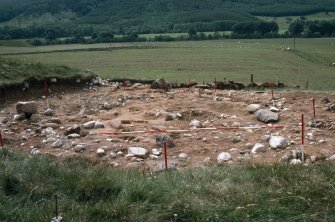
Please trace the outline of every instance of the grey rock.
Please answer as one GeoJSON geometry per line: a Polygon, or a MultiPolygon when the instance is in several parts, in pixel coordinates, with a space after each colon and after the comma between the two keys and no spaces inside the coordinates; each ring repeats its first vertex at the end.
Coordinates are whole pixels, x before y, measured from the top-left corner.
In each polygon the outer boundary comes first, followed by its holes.
{"type": "Polygon", "coordinates": [[[162,153],[157,149],[152,149],[152,154],[156,156],[158,156],[162,153]]]}
{"type": "Polygon", "coordinates": [[[280,110],[278,108],[274,107],[270,107],[270,111],[275,112],[279,112],[280,110]]]}
{"type": "Polygon", "coordinates": [[[167,135],[160,135],[156,136],[156,145],[159,147],[164,147],[164,142],[168,143],[167,144],[167,147],[172,148],[175,146],[175,145],[171,137],[167,135]]]}
{"type": "Polygon", "coordinates": [[[70,134],[67,136],[69,140],[70,139],[74,139],[81,138],[81,135],[79,134],[77,134],[73,133],[75,134],[70,134]]]}
{"type": "Polygon", "coordinates": [[[117,156],[117,154],[116,153],[112,151],[109,155],[109,156],[111,159],[115,159],[117,156]]]}
{"type": "Polygon", "coordinates": [[[24,113],[26,116],[26,118],[30,118],[31,115],[37,113],[37,109],[38,107],[36,102],[32,101],[27,101],[29,102],[18,102],[16,105],[16,110],[18,114],[24,113]]]}
{"type": "Polygon", "coordinates": [[[81,130],[80,126],[76,125],[73,125],[73,126],[66,129],[64,133],[65,135],[74,134],[80,134],[81,130]]]}
{"type": "Polygon", "coordinates": [[[172,113],[166,113],[165,117],[165,121],[171,121],[175,119],[176,117],[176,115],[172,113]]]}
{"type": "Polygon", "coordinates": [[[39,122],[40,118],[41,117],[37,114],[32,114],[30,117],[30,121],[35,123],[39,122]]]}
{"type": "Polygon", "coordinates": [[[146,157],[148,153],[147,149],[140,147],[129,147],[128,150],[128,154],[132,154],[137,157],[144,158],[146,157]]]}
{"type": "Polygon", "coordinates": [[[258,143],[256,143],[252,149],[253,150],[250,152],[255,153],[265,152],[266,150],[266,146],[262,144],[258,143]]]}
{"type": "Polygon", "coordinates": [[[43,113],[43,115],[48,116],[52,116],[54,112],[53,109],[49,108],[43,113]]]}
{"type": "Polygon", "coordinates": [[[239,135],[235,136],[233,138],[233,143],[238,143],[242,141],[242,137],[239,135]]]}
{"type": "Polygon", "coordinates": [[[54,123],[45,123],[47,124],[43,125],[43,128],[47,128],[50,127],[54,129],[58,128],[60,126],[58,124],[54,123]]]}
{"type": "Polygon", "coordinates": [[[326,104],[329,103],[330,103],[330,101],[328,97],[323,97],[321,101],[321,102],[326,104]]]}
{"type": "Polygon", "coordinates": [[[82,152],[86,150],[86,145],[84,144],[79,144],[74,147],[74,151],[80,153],[78,152],[82,152]]]}
{"type": "Polygon", "coordinates": [[[250,104],[247,108],[247,109],[250,114],[254,113],[262,108],[263,107],[259,104],[250,104]]]}
{"type": "Polygon", "coordinates": [[[30,153],[31,153],[32,156],[37,155],[41,154],[40,153],[40,152],[37,148],[33,148],[30,153]]]}
{"type": "Polygon", "coordinates": [[[217,163],[220,165],[224,163],[225,162],[229,161],[231,159],[231,155],[230,154],[226,152],[223,152],[219,154],[217,158],[217,163]]]}
{"type": "Polygon", "coordinates": [[[274,149],[283,149],[287,148],[289,144],[289,140],[288,139],[281,136],[272,136],[269,141],[270,147],[274,149]]]}
{"type": "Polygon", "coordinates": [[[105,127],[103,123],[99,121],[96,121],[94,125],[94,128],[97,129],[104,128],[105,127]]]}
{"type": "Polygon", "coordinates": [[[21,121],[25,119],[25,114],[24,113],[20,113],[22,114],[14,115],[14,119],[13,117],[14,121],[21,121]]]}
{"type": "Polygon", "coordinates": [[[271,137],[271,135],[262,135],[261,139],[264,141],[269,141],[271,137]]]}
{"type": "Polygon", "coordinates": [[[261,109],[257,111],[256,110],[255,114],[258,120],[265,123],[273,122],[277,122],[279,119],[279,115],[276,113],[272,112],[268,110],[262,109],[261,109]]]}
{"type": "Polygon", "coordinates": [[[54,148],[58,148],[62,147],[63,143],[64,142],[60,139],[56,140],[51,146],[54,148]]]}
{"type": "Polygon", "coordinates": [[[61,120],[59,118],[55,117],[56,118],[52,118],[51,117],[50,122],[58,124],[62,123],[61,122],[61,120]]]}
{"type": "Polygon", "coordinates": [[[334,161],[335,159],[335,154],[333,155],[326,159],[329,161],[334,161]]]}
{"type": "Polygon", "coordinates": [[[82,128],[89,129],[93,129],[95,125],[96,121],[90,121],[88,122],[87,122],[82,125],[84,127],[82,128]]]}
{"type": "Polygon", "coordinates": [[[110,110],[112,107],[112,105],[107,102],[106,101],[103,105],[103,108],[106,110],[110,110]]]}
{"type": "Polygon", "coordinates": [[[189,125],[192,127],[197,128],[201,128],[202,126],[201,122],[200,121],[195,119],[196,120],[192,120],[189,125]]]}
{"type": "Polygon", "coordinates": [[[123,127],[122,122],[121,120],[117,120],[115,119],[108,122],[108,123],[112,128],[117,129],[122,129],[122,125],[123,127]]]}
{"type": "Polygon", "coordinates": [[[161,89],[168,90],[170,88],[170,84],[163,78],[159,78],[161,79],[158,79],[151,84],[151,88],[154,89],[161,89]]]}
{"type": "Polygon", "coordinates": [[[297,165],[302,164],[302,161],[299,159],[292,159],[290,163],[292,165],[297,165]]]}
{"type": "Polygon", "coordinates": [[[106,155],[105,149],[101,148],[99,148],[96,152],[97,156],[101,157],[106,155]]]}
{"type": "Polygon", "coordinates": [[[188,158],[188,154],[184,153],[180,153],[178,156],[179,159],[182,160],[186,160],[188,158]]]}

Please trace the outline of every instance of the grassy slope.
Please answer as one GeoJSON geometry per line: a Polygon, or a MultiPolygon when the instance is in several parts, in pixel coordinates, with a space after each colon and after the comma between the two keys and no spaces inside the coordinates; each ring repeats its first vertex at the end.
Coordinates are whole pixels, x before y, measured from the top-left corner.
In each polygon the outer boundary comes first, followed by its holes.
{"type": "MultiPolygon", "coordinates": [[[[292,22],[293,21],[300,19],[301,16],[290,16],[276,17],[258,16],[257,17],[258,19],[270,22],[271,21],[275,21],[279,25],[279,29],[283,34],[283,32],[288,30],[289,26],[292,22]]],[[[328,21],[331,20],[335,20],[335,12],[331,12],[327,13],[321,12],[323,13],[318,13],[312,14],[305,16],[304,17],[309,20],[324,20],[328,21]]]]}
{"type": "Polygon", "coordinates": [[[255,165],[187,170],[183,172],[175,172],[156,174],[124,171],[103,165],[94,166],[83,160],[77,159],[57,160],[45,157],[29,157],[3,149],[0,154],[0,221],[49,221],[54,215],[54,199],[53,194],[59,193],[59,210],[66,221],[331,221],[335,216],[335,183],[333,177],[335,172],[334,163],[330,163],[306,167],[302,166],[273,165],[269,166],[255,165]]]}
{"type": "MultiPolygon", "coordinates": [[[[153,79],[163,76],[172,81],[187,81],[189,77],[200,82],[211,82],[216,77],[222,80],[226,78],[241,81],[248,82],[251,73],[255,75],[256,81],[282,81],[289,84],[305,85],[305,81],[309,80],[310,89],[319,90],[335,90],[335,84],[334,67],[328,66],[335,59],[335,39],[297,39],[297,46],[298,52],[294,53],[280,50],[288,46],[292,47],[292,39],[250,40],[234,40],[187,42],[155,43],[146,43],[112,44],[113,47],[124,46],[129,48],[107,51],[64,52],[28,55],[18,55],[12,56],[26,61],[43,62],[50,64],[62,65],[64,64],[70,67],[84,69],[89,69],[107,78],[124,78],[153,79]]],[[[10,48],[16,52],[28,52],[23,48],[10,48]]],[[[52,46],[48,50],[56,50],[58,46],[52,46]]],[[[79,45],[78,47],[91,47],[79,45]]],[[[38,50],[38,47],[31,50],[38,50]]],[[[40,49],[47,50],[42,47],[40,49]]]]}
{"type": "Polygon", "coordinates": [[[81,78],[85,78],[89,75],[70,68],[65,66],[47,66],[40,63],[24,63],[20,61],[13,59],[4,58],[0,57],[0,87],[4,87],[23,83],[24,81],[37,80],[43,80],[52,77],[56,77],[60,79],[73,79],[81,77],[81,78]]]}

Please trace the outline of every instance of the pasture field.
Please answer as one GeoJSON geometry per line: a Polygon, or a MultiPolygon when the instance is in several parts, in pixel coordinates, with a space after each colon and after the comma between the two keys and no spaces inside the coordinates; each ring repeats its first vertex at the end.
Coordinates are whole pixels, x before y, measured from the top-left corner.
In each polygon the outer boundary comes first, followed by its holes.
{"type": "Polygon", "coordinates": [[[334,20],[335,18],[335,12],[327,12],[329,13],[319,12],[321,13],[316,13],[304,16],[287,16],[277,17],[261,16],[257,16],[258,19],[263,20],[268,22],[273,21],[275,21],[278,25],[281,32],[287,31],[289,27],[290,24],[294,21],[303,17],[308,20],[327,20],[325,21],[334,20]]]}
{"type": "Polygon", "coordinates": [[[91,70],[105,78],[153,79],[164,77],[170,81],[186,81],[190,78],[199,82],[211,82],[216,78],[220,80],[226,79],[238,81],[248,82],[252,73],[255,77],[255,81],[280,81],[287,84],[304,86],[307,80],[309,84],[309,89],[316,90],[335,90],[335,67],[329,65],[335,61],[335,38],[325,39],[296,39],[296,51],[291,50],[285,51],[281,49],[288,47],[293,48],[293,39],[229,40],[173,42],[116,43],[110,44],[75,45],[31,47],[0,47],[0,53],[12,53],[16,55],[6,55],[29,62],[38,62],[55,65],[65,65],[77,69],[91,70]]]}

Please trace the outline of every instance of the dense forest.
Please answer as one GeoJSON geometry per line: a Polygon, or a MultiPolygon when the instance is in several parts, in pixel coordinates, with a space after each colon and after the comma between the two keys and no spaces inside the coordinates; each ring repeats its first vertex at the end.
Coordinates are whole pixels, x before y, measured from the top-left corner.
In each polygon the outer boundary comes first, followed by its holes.
{"type": "MultiPolygon", "coordinates": [[[[188,32],[192,30],[199,32],[233,31],[234,37],[248,37],[277,36],[278,28],[275,22],[267,23],[260,20],[258,16],[301,16],[321,12],[326,13],[335,12],[335,0],[329,0],[140,0],[19,0],[0,0],[0,39],[33,38],[46,38],[51,39],[71,36],[82,40],[81,36],[93,36],[93,39],[107,39],[101,36],[107,35],[109,40],[112,35],[122,35],[127,36],[142,33],[151,33],[188,32]]],[[[304,27],[299,36],[306,31],[309,36],[332,36],[333,34],[334,22],[307,21],[302,20],[294,22],[304,27]],[[327,26],[325,32],[323,26],[327,26]]],[[[289,29],[287,35],[292,34],[289,29]]]]}

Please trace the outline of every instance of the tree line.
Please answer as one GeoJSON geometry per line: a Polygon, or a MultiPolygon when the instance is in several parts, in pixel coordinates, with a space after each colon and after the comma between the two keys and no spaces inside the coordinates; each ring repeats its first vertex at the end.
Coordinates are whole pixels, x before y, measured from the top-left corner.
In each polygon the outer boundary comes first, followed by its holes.
{"type": "Polygon", "coordinates": [[[196,23],[184,24],[180,31],[185,33],[185,28],[188,35],[182,34],[176,37],[169,36],[168,33],[154,36],[156,37],[147,38],[139,36],[137,32],[126,33],[121,29],[115,30],[107,26],[97,26],[85,25],[74,27],[39,27],[17,28],[6,26],[0,28],[0,39],[8,40],[9,39],[22,39],[27,38],[32,45],[59,44],[65,44],[82,43],[86,44],[93,43],[126,42],[147,41],[172,41],[195,40],[206,40],[228,38],[236,39],[241,38],[276,38],[299,37],[335,37],[335,20],[331,21],[311,20],[311,21],[302,16],[299,20],[293,21],[286,32],[282,34],[278,33],[279,27],[277,23],[273,21],[269,22],[258,22],[260,21],[234,23],[230,21],[211,23],[196,23]],[[232,34],[223,34],[219,32],[230,30],[232,34]],[[208,34],[206,31],[214,32],[208,34]]]}

